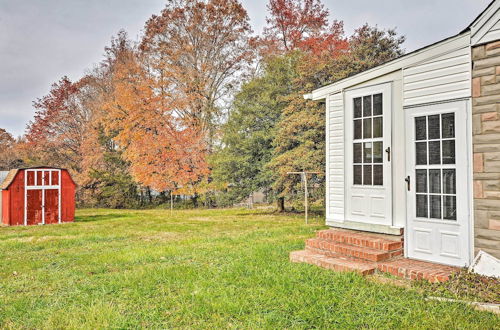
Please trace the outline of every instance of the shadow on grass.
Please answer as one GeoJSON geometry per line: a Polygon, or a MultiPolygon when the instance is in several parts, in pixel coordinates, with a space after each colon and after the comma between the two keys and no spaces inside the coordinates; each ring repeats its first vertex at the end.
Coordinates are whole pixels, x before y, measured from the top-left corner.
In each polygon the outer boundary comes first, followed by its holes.
{"type": "Polygon", "coordinates": [[[111,214],[104,214],[85,216],[76,216],[75,218],[75,222],[88,222],[103,221],[112,220],[120,218],[124,218],[128,217],[128,216],[124,214],[113,213],[111,214]]]}

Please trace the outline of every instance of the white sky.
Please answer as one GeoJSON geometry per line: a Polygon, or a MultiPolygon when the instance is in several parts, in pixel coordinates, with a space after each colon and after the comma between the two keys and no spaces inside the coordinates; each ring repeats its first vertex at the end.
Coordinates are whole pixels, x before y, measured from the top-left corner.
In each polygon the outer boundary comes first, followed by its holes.
{"type": "MultiPolygon", "coordinates": [[[[147,19],[153,14],[159,13],[167,0],[0,0],[0,128],[4,128],[16,136],[23,134],[26,125],[35,113],[31,103],[49,92],[50,85],[65,75],[76,81],[84,74],[85,70],[101,60],[104,47],[109,44],[112,35],[116,34],[121,28],[125,29],[133,40],[137,38],[147,19]]],[[[455,34],[462,30],[489,4],[491,0],[322,0],[330,11],[332,19],[344,20],[347,35],[351,34],[355,28],[366,22],[384,28],[396,27],[399,33],[407,36],[406,50],[411,51],[455,34]]],[[[260,31],[265,22],[267,0],[241,0],[247,9],[256,33],[260,31]]]]}

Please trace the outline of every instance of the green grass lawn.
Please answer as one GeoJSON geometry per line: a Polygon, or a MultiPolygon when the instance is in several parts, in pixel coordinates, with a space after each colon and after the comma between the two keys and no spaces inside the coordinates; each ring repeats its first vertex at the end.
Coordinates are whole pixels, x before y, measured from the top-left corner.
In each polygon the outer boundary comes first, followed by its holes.
{"type": "Polygon", "coordinates": [[[141,327],[164,328],[358,328],[500,328],[500,318],[490,313],[476,311],[464,304],[428,301],[416,290],[381,284],[351,273],[336,273],[305,264],[293,264],[288,261],[289,252],[303,248],[305,239],[313,236],[315,230],[322,228],[319,218],[316,225],[303,225],[303,217],[237,209],[175,211],[173,215],[164,210],[129,211],[127,210],[78,210],[76,223],[50,226],[0,228],[0,327],[5,328],[136,328],[141,327]]]}

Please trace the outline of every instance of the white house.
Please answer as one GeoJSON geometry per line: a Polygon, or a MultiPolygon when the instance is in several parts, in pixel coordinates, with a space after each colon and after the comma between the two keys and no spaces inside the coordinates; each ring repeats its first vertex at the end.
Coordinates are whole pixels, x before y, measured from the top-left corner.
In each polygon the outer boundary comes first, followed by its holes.
{"type": "Polygon", "coordinates": [[[500,0],[492,2],[476,20],[458,34],[351,77],[312,91],[306,98],[326,102],[327,158],[326,163],[327,183],[326,222],[328,226],[350,230],[404,236],[404,255],[408,258],[455,266],[469,265],[478,251],[483,250],[499,258],[500,254],[500,0]]]}

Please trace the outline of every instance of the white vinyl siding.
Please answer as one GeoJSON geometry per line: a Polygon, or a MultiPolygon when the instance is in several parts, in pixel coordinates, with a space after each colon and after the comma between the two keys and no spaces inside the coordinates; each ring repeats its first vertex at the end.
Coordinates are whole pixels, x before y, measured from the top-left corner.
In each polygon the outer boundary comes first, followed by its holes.
{"type": "Polygon", "coordinates": [[[329,96],[328,125],[328,139],[327,162],[327,187],[328,185],[327,200],[328,208],[327,217],[337,221],[344,221],[344,131],[344,120],[343,93],[337,93],[329,96]]]}
{"type": "Polygon", "coordinates": [[[463,47],[438,56],[403,69],[403,106],[410,106],[429,103],[471,97],[471,68],[470,47],[463,47]]]}

